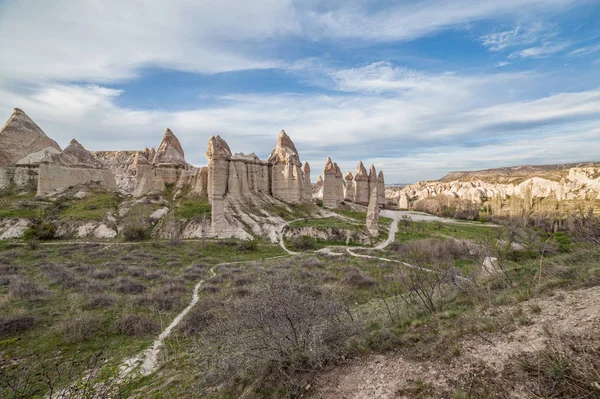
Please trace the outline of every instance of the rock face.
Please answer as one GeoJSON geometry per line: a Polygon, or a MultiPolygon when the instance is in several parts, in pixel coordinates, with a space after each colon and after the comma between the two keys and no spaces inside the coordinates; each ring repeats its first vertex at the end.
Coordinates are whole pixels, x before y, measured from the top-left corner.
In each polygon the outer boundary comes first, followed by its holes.
{"type": "Polygon", "coordinates": [[[0,130],[0,166],[14,166],[16,162],[31,154],[38,152],[47,148],[52,148],[60,152],[61,149],[55,141],[51,139],[19,108],[15,108],[12,114],[4,125],[0,130]]]}
{"type": "Polygon", "coordinates": [[[378,188],[374,187],[371,193],[369,202],[367,210],[366,222],[366,226],[371,236],[375,237],[379,237],[378,221],[379,215],[378,192],[378,188]]]}
{"type": "Polygon", "coordinates": [[[368,205],[370,196],[369,183],[369,177],[367,173],[366,169],[361,161],[359,161],[354,178],[354,202],[358,204],[364,205],[368,205]]]}
{"type": "Polygon", "coordinates": [[[165,165],[171,166],[178,165],[184,167],[188,166],[185,160],[184,152],[179,141],[169,128],[167,128],[164,134],[162,141],[157,149],[152,161],[152,164],[156,166],[165,165]]]}
{"type": "Polygon", "coordinates": [[[335,178],[335,188],[336,202],[336,206],[340,204],[340,203],[344,201],[344,196],[345,184],[343,179],[343,175],[337,163],[334,163],[335,171],[336,171],[335,178]]]}
{"type": "Polygon", "coordinates": [[[398,208],[401,210],[408,210],[409,208],[409,203],[408,196],[407,194],[402,192],[403,193],[400,193],[398,201],[398,208]]]}
{"type": "MultiPolygon", "coordinates": [[[[600,164],[585,163],[584,166],[570,167],[566,165],[529,166],[494,169],[475,172],[452,172],[439,181],[420,182],[406,186],[400,189],[389,188],[386,192],[386,197],[391,200],[397,200],[400,208],[407,208],[410,202],[414,202],[430,198],[457,199],[478,204],[488,204],[494,214],[509,214],[532,211],[532,206],[543,201],[575,201],[600,199],[600,164]]],[[[551,209],[557,207],[550,204],[551,209]]]]}
{"type": "Polygon", "coordinates": [[[287,203],[295,204],[312,201],[312,186],[310,180],[310,166],[306,163],[302,168],[295,145],[285,132],[281,131],[275,148],[271,153],[267,161],[262,161],[253,153],[247,155],[240,153],[232,155],[231,151],[227,143],[219,136],[210,138],[206,155],[208,160],[207,181],[208,200],[212,205],[212,219],[211,224],[214,232],[225,231],[231,226],[227,221],[226,208],[257,199],[274,198],[287,203]]]}
{"type": "Polygon", "coordinates": [[[379,171],[378,177],[378,181],[377,185],[378,189],[378,193],[379,197],[378,198],[378,202],[380,206],[384,206],[386,201],[385,194],[385,181],[383,171],[379,171]]]}
{"type": "Polygon", "coordinates": [[[311,173],[310,165],[306,161],[302,167],[303,177],[303,181],[302,198],[303,202],[312,202],[312,186],[310,173],[311,173]]]}
{"type": "Polygon", "coordinates": [[[337,208],[338,202],[338,189],[336,188],[338,180],[337,177],[337,171],[338,169],[329,156],[326,161],[325,166],[323,172],[323,207],[333,209],[337,208]]]}
{"type": "Polygon", "coordinates": [[[17,187],[36,186],[38,178],[40,162],[47,154],[60,152],[60,147],[51,139],[20,109],[16,108],[0,131],[0,190],[13,185],[17,187]]]}
{"type": "Polygon", "coordinates": [[[348,170],[345,176],[345,182],[344,201],[349,202],[353,202],[354,193],[353,176],[351,172],[349,171],[348,170]]]}
{"type": "Polygon", "coordinates": [[[295,145],[287,134],[282,130],[278,137],[277,145],[271,153],[267,161],[271,167],[271,191],[274,196],[286,202],[295,204],[300,203],[305,195],[302,194],[304,188],[302,166],[295,145]]]}
{"type": "Polygon", "coordinates": [[[51,154],[42,160],[39,167],[39,175],[37,193],[38,196],[43,196],[51,192],[80,184],[92,182],[96,182],[106,189],[116,191],[117,187],[113,174],[96,158],[79,143],[74,138],[65,150],[58,154],[51,154]]]}

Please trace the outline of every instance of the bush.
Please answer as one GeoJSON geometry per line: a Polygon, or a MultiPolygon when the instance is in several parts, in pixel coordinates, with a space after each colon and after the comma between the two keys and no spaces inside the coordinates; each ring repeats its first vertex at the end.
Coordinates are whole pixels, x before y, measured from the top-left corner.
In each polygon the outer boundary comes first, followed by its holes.
{"type": "Polygon", "coordinates": [[[138,314],[126,314],[118,321],[115,327],[115,331],[119,334],[128,335],[126,336],[142,337],[160,332],[160,327],[158,323],[150,317],[138,314]]]}
{"type": "Polygon", "coordinates": [[[304,251],[313,250],[317,247],[315,238],[305,235],[294,238],[290,241],[288,245],[291,249],[298,251],[304,251]]]}
{"type": "Polygon", "coordinates": [[[558,251],[564,253],[569,252],[571,251],[571,247],[572,241],[570,237],[567,233],[560,231],[558,231],[554,233],[554,238],[556,242],[558,247],[558,251]]]}
{"type": "Polygon", "coordinates": [[[120,293],[129,294],[138,294],[142,293],[146,291],[146,286],[142,283],[126,278],[122,278],[116,283],[115,290],[120,293]]]}
{"type": "Polygon", "coordinates": [[[90,338],[101,325],[101,320],[99,316],[89,313],[82,313],[62,322],[60,328],[62,336],[68,343],[77,343],[82,342],[90,338]]]}
{"type": "Polygon", "coordinates": [[[46,240],[50,240],[54,238],[56,231],[56,227],[54,224],[47,222],[35,221],[31,226],[27,228],[23,234],[23,238],[25,241],[46,240]]]}
{"type": "Polygon", "coordinates": [[[257,242],[257,241],[253,239],[251,240],[244,240],[240,242],[237,246],[237,250],[240,252],[245,252],[256,251],[258,247],[257,242]]]}
{"type": "Polygon", "coordinates": [[[9,294],[13,297],[17,299],[28,300],[32,300],[41,298],[46,292],[43,288],[31,281],[27,279],[23,278],[14,278],[10,283],[9,290],[9,294]]]}
{"type": "Polygon", "coordinates": [[[305,386],[307,376],[345,353],[347,349],[346,343],[349,338],[358,332],[358,327],[345,316],[343,306],[312,285],[299,284],[286,275],[279,273],[249,292],[244,298],[236,301],[229,317],[226,322],[216,328],[215,335],[223,349],[220,354],[225,372],[235,372],[239,377],[249,372],[262,372],[264,384],[285,385],[291,390],[298,392],[300,388],[305,386]]]}
{"type": "Polygon", "coordinates": [[[36,322],[35,318],[31,315],[25,312],[14,313],[0,316],[0,336],[5,335],[22,333],[34,327],[36,322]]]}
{"type": "Polygon", "coordinates": [[[124,240],[129,242],[136,241],[143,241],[149,239],[150,237],[148,230],[142,226],[129,225],[124,228],[122,233],[124,240]]]}

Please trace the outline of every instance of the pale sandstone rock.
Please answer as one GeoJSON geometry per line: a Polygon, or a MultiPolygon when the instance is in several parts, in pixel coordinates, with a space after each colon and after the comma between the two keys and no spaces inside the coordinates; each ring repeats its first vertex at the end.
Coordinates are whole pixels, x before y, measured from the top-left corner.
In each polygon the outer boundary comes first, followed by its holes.
{"type": "Polygon", "coordinates": [[[408,196],[406,193],[402,192],[399,196],[398,207],[399,209],[404,210],[408,210],[409,208],[409,201],[408,196]]]}
{"type": "Polygon", "coordinates": [[[21,109],[15,108],[12,114],[0,130],[0,166],[12,166],[18,161],[30,154],[36,153],[50,147],[58,151],[62,150],[56,142],[48,137],[21,109]]]}
{"type": "Polygon", "coordinates": [[[163,207],[154,211],[149,217],[152,221],[156,221],[161,219],[165,216],[166,216],[169,211],[169,208],[167,207],[163,207]]]}
{"type": "Polygon", "coordinates": [[[353,202],[354,198],[354,193],[353,176],[351,172],[349,171],[348,170],[345,176],[344,197],[344,201],[349,202],[353,202]]]}
{"type": "Polygon", "coordinates": [[[379,171],[378,176],[378,181],[377,185],[378,189],[378,196],[379,194],[378,201],[379,205],[383,207],[385,204],[385,181],[383,171],[379,171]]]}
{"type": "Polygon", "coordinates": [[[102,187],[108,190],[116,191],[117,187],[113,174],[107,169],[88,151],[74,139],[73,139],[67,148],[59,154],[52,154],[42,160],[39,169],[39,174],[37,194],[39,197],[45,195],[55,190],[63,189],[68,187],[91,182],[96,182],[102,187]]]}
{"type": "Polygon", "coordinates": [[[101,224],[95,229],[93,234],[95,238],[113,238],[117,236],[117,231],[111,228],[104,224],[101,224]]]}
{"type": "Polygon", "coordinates": [[[21,159],[16,162],[16,166],[39,166],[41,162],[44,158],[48,157],[54,154],[58,154],[61,152],[54,147],[49,147],[28,155],[21,159]]]}
{"type": "Polygon", "coordinates": [[[308,162],[304,162],[302,169],[303,176],[303,180],[302,197],[303,202],[312,202],[312,188],[311,177],[310,175],[311,171],[310,166],[308,162]]]}
{"type": "Polygon", "coordinates": [[[0,240],[15,239],[22,238],[25,231],[31,224],[30,220],[24,219],[19,219],[15,221],[14,219],[4,219],[0,221],[0,240]]]}
{"type": "Polygon", "coordinates": [[[271,166],[271,189],[272,195],[288,203],[300,203],[303,197],[302,192],[303,186],[301,164],[295,145],[287,134],[282,130],[278,137],[277,145],[271,153],[267,161],[271,166]]]}
{"type": "Polygon", "coordinates": [[[364,205],[368,205],[370,196],[369,185],[369,177],[367,173],[366,169],[361,161],[359,161],[355,174],[354,179],[354,203],[364,205]]]}
{"type": "Polygon", "coordinates": [[[227,192],[227,186],[229,178],[229,161],[232,155],[231,151],[227,143],[219,136],[210,136],[208,147],[206,154],[208,161],[208,181],[207,185],[208,199],[212,206],[211,219],[211,227],[213,232],[226,230],[228,226],[225,216],[224,202],[224,198],[227,192]]]}
{"type": "Polygon", "coordinates": [[[155,153],[152,164],[156,166],[165,165],[186,167],[187,165],[185,159],[184,152],[179,141],[168,127],[165,132],[161,143],[155,153]]]}
{"type": "Polygon", "coordinates": [[[371,193],[367,210],[366,222],[366,226],[368,231],[373,237],[379,237],[378,221],[379,215],[378,192],[378,187],[374,187],[371,193]]]}
{"type": "Polygon", "coordinates": [[[344,201],[344,194],[345,184],[343,179],[343,175],[337,163],[334,162],[335,172],[336,170],[335,179],[335,188],[336,202],[336,206],[340,204],[340,203],[344,201]]]}
{"type": "Polygon", "coordinates": [[[338,192],[336,188],[337,182],[337,176],[336,178],[337,171],[336,167],[330,157],[328,157],[323,171],[323,207],[333,209],[337,208],[338,204],[337,198],[338,192]]]}

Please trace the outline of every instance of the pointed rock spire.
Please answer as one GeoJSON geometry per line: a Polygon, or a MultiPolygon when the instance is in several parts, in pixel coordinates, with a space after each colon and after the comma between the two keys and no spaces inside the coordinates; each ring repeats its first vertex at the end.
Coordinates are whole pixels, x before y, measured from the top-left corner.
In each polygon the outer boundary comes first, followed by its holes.
{"type": "Polygon", "coordinates": [[[165,132],[161,143],[157,150],[152,163],[155,165],[179,165],[183,166],[187,165],[184,155],[184,152],[178,139],[168,127],[165,132]]]}
{"type": "Polygon", "coordinates": [[[232,154],[230,148],[224,139],[219,136],[211,136],[209,139],[207,153],[206,151],[206,156],[209,160],[212,159],[227,159],[231,158],[232,154]]]}
{"type": "Polygon", "coordinates": [[[369,180],[367,171],[362,162],[363,161],[359,161],[355,174],[354,180],[357,181],[367,181],[369,180]]]}
{"type": "Polygon", "coordinates": [[[326,161],[325,166],[323,172],[325,175],[330,174],[336,175],[336,169],[335,165],[329,156],[326,161]]]}
{"type": "Polygon", "coordinates": [[[334,162],[335,174],[336,172],[336,178],[342,178],[343,176],[342,172],[337,163],[334,162]]]}
{"type": "Polygon", "coordinates": [[[369,174],[369,182],[376,182],[378,181],[376,168],[375,167],[373,164],[371,164],[369,174]]]}
{"type": "Polygon", "coordinates": [[[296,166],[301,167],[302,165],[300,161],[298,153],[296,148],[290,137],[286,133],[284,130],[281,130],[278,137],[277,146],[273,150],[268,158],[268,162],[272,164],[283,163],[287,164],[290,163],[296,166]]]}
{"type": "Polygon", "coordinates": [[[72,139],[67,147],[59,154],[52,155],[44,160],[53,163],[57,163],[64,166],[73,166],[91,168],[97,169],[102,168],[101,162],[96,158],[75,139],[72,139]]]}
{"type": "Polygon", "coordinates": [[[347,171],[345,175],[345,180],[353,180],[353,176],[351,172],[349,171],[347,171]]]}
{"type": "Polygon", "coordinates": [[[310,166],[308,162],[304,162],[302,169],[303,173],[308,174],[311,172],[310,166]]]}
{"type": "Polygon", "coordinates": [[[15,108],[13,112],[7,121],[0,130],[0,166],[8,166],[13,165],[18,161],[30,154],[36,153],[49,147],[59,151],[62,150],[55,141],[49,138],[37,124],[31,120],[20,108],[15,108]]]}

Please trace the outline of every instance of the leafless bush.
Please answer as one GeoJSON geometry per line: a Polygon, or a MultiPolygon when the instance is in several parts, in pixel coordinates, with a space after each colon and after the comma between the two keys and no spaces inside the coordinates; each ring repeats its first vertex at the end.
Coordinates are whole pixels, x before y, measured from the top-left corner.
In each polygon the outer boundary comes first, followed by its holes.
{"type": "Polygon", "coordinates": [[[73,288],[80,284],[79,283],[78,279],[71,271],[55,264],[45,265],[45,266],[41,268],[44,272],[46,276],[56,284],[59,284],[66,288],[73,288]]]}
{"type": "Polygon", "coordinates": [[[600,397],[600,346],[581,337],[565,335],[561,336],[550,334],[545,349],[533,353],[524,352],[516,358],[516,379],[521,381],[534,396],[548,398],[595,398],[600,397]]]}
{"type": "Polygon", "coordinates": [[[211,293],[216,293],[220,291],[220,287],[216,285],[210,284],[204,284],[202,287],[202,292],[211,293]]]}
{"type": "Polygon", "coordinates": [[[349,285],[359,288],[365,288],[377,286],[375,280],[371,277],[365,274],[358,269],[353,267],[349,267],[344,273],[344,282],[349,285]]]}
{"type": "Polygon", "coordinates": [[[125,314],[116,324],[115,329],[117,333],[129,336],[140,337],[158,333],[160,330],[159,324],[153,319],[147,316],[133,313],[129,314],[125,314]]]}
{"type": "Polygon", "coordinates": [[[324,266],[324,262],[316,258],[312,257],[303,261],[301,266],[305,268],[323,268],[324,266]]]}
{"type": "Polygon", "coordinates": [[[94,272],[93,272],[92,276],[94,279],[98,279],[102,280],[111,279],[115,278],[117,275],[114,270],[108,269],[101,269],[94,272]]]}
{"type": "Polygon", "coordinates": [[[115,284],[115,290],[120,293],[127,294],[139,294],[145,292],[147,288],[143,283],[133,280],[126,278],[122,278],[115,284]]]}
{"type": "Polygon", "coordinates": [[[16,334],[21,333],[30,329],[34,327],[36,322],[35,318],[31,315],[24,311],[21,311],[0,316],[0,336],[11,334],[16,334]]]}
{"type": "Polygon", "coordinates": [[[284,383],[293,388],[298,387],[306,373],[320,368],[344,352],[347,339],[357,332],[357,327],[345,317],[342,305],[311,285],[302,285],[295,282],[287,275],[277,275],[250,291],[246,298],[235,302],[229,318],[216,329],[219,340],[224,340],[221,355],[218,362],[224,372],[233,372],[240,375],[249,370],[263,370],[278,383],[284,383]]]}
{"type": "Polygon", "coordinates": [[[128,269],[128,274],[133,277],[146,277],[147,275],[147,271],[145,268],[137,267],[133,267],[128,269]]]}
{"type": "Polygon", "coordinates": [[[101,294],[91,298],[88,303],[86,307],[96,309],[103,308],[107,308],[111,307],[116,303],[116,299],[114,296],[106,294],[101,294]]]}
{"type": "Polygon", "coordinates": [[[203,278],[206,274],[206,272],[210,267],[209,265],[204,263],[194,264],[186,268],[183,273],[183,277],[187,280],[197,281],[203,278]]]}
{"type": "Polygon", "coordinates": [[[223,309],[224,305],[221,301],[210,299],[200,301],[188,314],[182,322],[179,328],[180,328],[183,334],[188,337],[196,335],[206,330],[217,318],[218,312],[223,309]]]}
{"type": "Polygon", "coordinates": [[[40,299],[46,294],[46,290],[41,287],[28,279],[23,277],[19,277],[11,280],[9,288],[9,295],[17,299],[28,300],[35,300],[40,299]]]}
{"type": "Polygon", "coordinates": [[[141,305],[149,304],[158,311],[168,311],[181,306],[183,302],[184,295],[186,291],[186,287],[182,285],[170,283],[157,288],[147,295],[139,299],[141,305]]]}
{"type": "Polygon", "coordinates": [[[62,322],[59,327],[62,335],[65,340],[70,343],[78,343],[89,339],[99,327],[101,324],[101,318],[97,315],[85,312],[76,315],[62,322]]]}
{"type": "Polygon", "coordinates": [[[237,286],[245,286],[250,284],[254,281],[253,280],[250,276],[246,275],[244,275],[242,276],[236,277],[233,282],[234,285],[237,286]]]}
{"type": "Polygon", "coordinates": [[[419,305],[429,312],[435,312],[441,310],[456,298],[462,287],[461,282],[458,278],[458,273],[454,266],[451,251],[444,245],[436,245],[432,242],[432,246],[428,247],[421,244],[411,244],[407,247],[408,251],[408,261],[410,265],[399,270],[398,279],[404,293],[401,297],[410,305],[419,305]]]}

